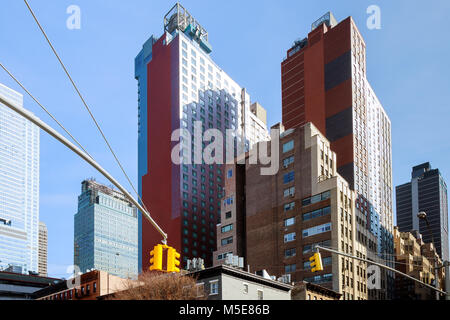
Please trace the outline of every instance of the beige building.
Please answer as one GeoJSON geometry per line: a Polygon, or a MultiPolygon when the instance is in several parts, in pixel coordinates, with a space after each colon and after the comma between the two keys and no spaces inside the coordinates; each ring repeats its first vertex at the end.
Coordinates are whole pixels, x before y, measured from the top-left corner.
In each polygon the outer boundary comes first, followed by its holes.
{"type": "MultiPolygon", "coordinates": [[[[398,227],[394,227],[394,243],[396,262],[396,269],[413,277],[421,281],[434,286],[435,280],[435,261],[438,266],[442,266],[442,261],[437,253],[433,244],[423,242],[421,234],[416,231],[408,232],[399,232],[398,227]]],[[[424,300],[435,299],[436,296],[435,291],[425,287],[418,283],[404,277],[396,276],[396,298],[401,299],[424,300]]],[[[444,269],[440,268],[437,273],[438,277],[438,287],[444,291],[444,269]]]]}
{"type": "Polygon", "coordinates": [[[39,275],[45,277],[47,276],[48,256],[48,231],[46,226],[43,222],[39,222],[38,253],[38,271],[39,275]]]}

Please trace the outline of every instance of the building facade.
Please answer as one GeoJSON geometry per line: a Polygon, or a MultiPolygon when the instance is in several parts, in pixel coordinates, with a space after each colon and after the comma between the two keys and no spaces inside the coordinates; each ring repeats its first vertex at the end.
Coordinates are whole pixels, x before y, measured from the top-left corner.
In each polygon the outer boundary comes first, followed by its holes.
{"type": "Polygon", "coordinates": [[[289,275],[292,282],[298,283],[304,281],[322,286],[337,292],[346,300],[369,299],[369,293],[367,285],[367,264],[322,252],[322,259],[324,267],[322,272],[312,273],[309,259],[313,254],[313,246],[318,245],[333,248],[352,255],[375,260],[376,252],[374,248],[370,248],[366,239],[358,233],[360,229],[355,206],[356,195],[345,180],[337,173],[338,162],[329,142],[311,122],[303,126],[287,130],[281,133],[279,143],[279,172],[272,176],[261,175],[260,169],[265,165],[248,163],[228,166],[224,200],[231,204],[222,208],[221,224],[217,228],[217,237],[218,249],[213,255],[215,265],[222,264],[228,253],[245,257],[245,263],[251,272],[265,270],[277,278],[289,275]]]}
{"type": "MultiPolygon", "coordinates": [[[[379,257],[387,261],[388,266],[393,267],[393,200],[391,134],[391,125],[390,120],[367,80],[366,59],[366,44],[351,16],[338,23],[330,12],[313,23],[311,31],[306,38],[296,41],[288,51],[286,59],[282,63],[282,122],[286,129],[297,127],[311,121],[331,143],[331,149],[336,153],[338,166],[337,171],[349,184],[350,188],[356,192],[358,198],[368,202],[370,209],[364,213],[369,215],[366,220],[378,220],[377,228],[373,233],[377,238],[377,248],[379,257]]],[[[392,298],[394,274],[387,273],[383,282],[386,298],[392,298]]]]}
{"type": "MultiPolygon", "coordinates": [[[[394,227],[394,234],[396,269],[417,279],[430,285],[435,286],[436,276],[437,274],[437,285],[439,289],[444,291],[444,283],[445,273],[443,268],[438,269],[435,273],[435,266],[441,266],[442,262],[432,243],[425,243],[420,233],[416,231],[408,232],[400,232],[398,227],[394,227]]],[[[401,276],[397,276],[395,282],[396,282],[395,291],[395,298],[405,300],[431,300],[436,299],[436,292],[416,282],[401,276]]]]}
{"type": "Polygon", "coordinates": [[[429,162],[413,167],[411,181],[396,187],[397,224],[401,232],[408,232],[412,230],[418,230],[423,236],[423,240],[428,243],[434,242],[438,253],[442,260],[447,261],[449,257],[448,215],[448,209],[447,186],[438,168],[433,170],[429,162]],[[429,230],[425,221],[418,218],[418,213],[423,211],[426,212],[429,223],[429,230]]]}
{"type": "Polygon", "coordinates": [[[291,293],[292,297],[292,300],[340,300],[342,295],[334,291],[313,283],[304,282],[302,283],[298,283],[293,289],[291,293]]]}
{"type": "Polygon", "coordinates": [[[82,191],[78,199],[78,211],[75,215],[74,220],[75,229],[74,234],[74,265],[79,267],[81,273],[85,273],[89,270],[94,269],[104,271],[123,278],[135,278],[138,274],[138,227],[137,208],[120,192],[89,179],[82,182],[82,191]]]}
{"type": "Polygon", "coordinates": [[[197,281],[199,296],[206,296],[207,300],[291,300],[291,292],[294,286],[287,284],[250,273],[240,269],[224,265],[220,265],[215,267],[189,273],[189,275],[195,277],[197,281]]]}
{"type": "Polygon", "coordinates": [[[37,291],[33,294],[33,298],[37,300],[96,300],[114,293],[128,288],[129,284],[128,280],[112,275],[104,271],[95,270],[82,274],[77,279],[78,283],[73,283],[68,285],[68,281],[64,280],[53,283],[37,291]]]}
{"type": "MultiPolygon", "coordinates": [[[[228,156],[232,159],[241,150],[248,150],[254,142],[269,139],[262,107],[251,107],[250,95],[214,62],[210,54],[212,50],[207,31],[178,2],[164,18],[164,34],[159,38],[152,36],[145,44],[135,60],[135,76],[138,81],[138,114],[139,118],[138,157],[139,192],[144,203],[152,216],[169,236],[170,245],[180,251],[184,263],[190,258],[197,257],[205,259],[207,265],[211,265],[211,254],[216,248],[216,225],[219,219],[224,177],[223,164],[228,156]],[[223,159],[206,164],[201,153],[212,141],[202,134],[208,129],[215,129],[224,134],[228,129],[231,139],[223,139],[224,146],[214,154],[215,159],[223,159]],[[178,162],[174,163],[171,151],[178,146],[178,162]],[[179,134],[174,140],[172,134],[178,130],[179,134]]],[[[139,255],[139,265],[142,270],[148,270],[151,249],[163,239],[150,224],[139,215],[139,255]]]]}
{"type": "Polygon", "coordinates": [[[63,280],[55,278],[43,277],[37,275],[31,274],[26,274],[10,272],[0,271],[0,300],[31,300],[35,299],[35,293],[40,290],[51,285],[61,282],[63,280]]]}
{"type": "Polygon", "coordinates": [[[48,231],[46,226],[43,222],[39,222],[39,245],[38,266],[38,271],[39,275],[45,277],[47,276],[48,262],[48,231]]]}
{"type": "MultiPolygon", "coordinates": [[[[12,268],[17,271],[25,273],[38,271],[39,199],[39,150],[40,140],[38,127],[0,103],[0,269],[12,268]]],[[[19,106],[23,108],[23,96],[10,88],[0,84],[0,95],[19,106]]]]}

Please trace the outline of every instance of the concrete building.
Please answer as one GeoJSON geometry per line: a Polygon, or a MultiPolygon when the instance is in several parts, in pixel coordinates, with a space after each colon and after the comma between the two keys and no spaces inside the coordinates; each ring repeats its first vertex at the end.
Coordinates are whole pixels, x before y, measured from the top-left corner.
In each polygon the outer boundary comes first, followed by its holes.
{"type": "MultiPolygon", "coordinates": [[[[306,38],[296,41],[288,51],[286,59],[282,63],[282,122],[286,130],[312,122],[330,142],[331,148],[336,154],[338,165],[337,172],[349,183],[349,187],[368,203],[369,220],[378,220],[377,227],[373,234],[377,237],[378,256],[393,268],[393,200],[391,134],[391,125],[390,120],[367,80],[366,59],[366,45],[353,19],[349,17],[338,23],[330,12],[312,24],[311,31],[306,38]]],[[[384,274],[382,283],[386,299],[392,298],[394,275],[389,272],[384,274]]]]}
{"type": "Polygon", "coordinates": [[[138,227],[137,208],[120,192],[89,179],[82,182],[81,194],[78,198],[78,211],[75,215],[74,220],[75,227],[74,234],[74,264],[80,268],[80,272],[85,273],[91,269],[101,270],[123,278],[135,278],[138,274],[138,227]]]}
{"type": "MultiPolygon", "coordinates": [[[[226,157],[233,159],[238,152],[250,149],[255,142],[269,139],[261,107],[251,109],[250,94],[213,61],[208,33],[184,7],[177,3],[164,18],[164,32],[162,36],[148,38],[135,60],[135,77],[138,81],[138,133],[138,175],[139,193],[152,216],[170,237],[170,245],[182,254],[183,265],[189,258],[202,257],[208,266],[212,264],[211,254],[216,248],[216,226],[219,218],[224,176],[223,164],[226,157]],[[232,133],[231,143],[228,139],[223,150],[217,150],[217,159],[222,158],[222,162],[206,163],[201,154],[207,145],[202,139],[203,132],[209,129],[215,129],[224,134],[229,129],[232,133]],[[172,134],[180,129],[181,142],[179,146],[180,164],[174,163],[171,152],[179,141],[172,141],[172,134]]],[[[148,270],[151,249],[163,239],[150,223],[139,215],[139,265],[141,270],[148,270]]]]}
{"type": "MultiPolygon", "coordinates": [[[[426,283],[434,286],[436,281],[435,270],[435,262],[439,267],[443,264],[432,243],[425,243],[420,233],[416,231],[408,232],[400,232],[398,227],[394,227],[394,234],[395,253],[396,263],[396,269],[417,279],[426,283]]],[[[396,276],[395,298],[405,300],[431,300],[436,298],[436,292],[416,282],[401,276],[396,276]]],[[[444,288],[445,273],[443,267],[437,271],[437,276],[438,288],[445,291],[444,288]]]]}
{"type": "MultiPolygon", "coordinates": [[[[314,245],[336,248],[343,252],[378,261],[375,246],[369,247],[367,239],[363,235],[370,233],[370,224],[363,224],[357,219],[362,213],[357,214],[355,192],[350,189],[348,184],[337,172],[336,154],[332,151],[329,142],[311,122],[303,126],[284,131],[280,134],[279,151],[279,172],[272,176],[261,175],[260,170],[265,165],[257,164],[250,164],[248,156],[246,165],[235,164],[226,166],[226,176],[224,201],[228,204],[222,207],[221,224],[217,226],[217,250],[213,256],[215,265],[223,264],[227,253],[245,257],[245,265],[249,265],[251,273],[265,268],[269,274],[279,277],[290,275],[292,281],[296,283],[304,281],[320,285],[342,294],[343,299],[368,299],[366,264],[322,252],[324,271],[316,273],[310,271],[309,259],[314,245]]],[[[373,236],[370,240],[375,243],[377,239],[373,236]]]]}
{"type": "Polygon", "coordinates": [[[46,277],[43,277],[31,274],[27,275],[20,273],[16,273],[10,272],[0,271],[0,300],[31,300],[35,298],[34,293],[38,291],[47,286],[61,282],[63,280],[59,279],[46,277]]]}
{"type": "Polygon", "coordinates": [[[38,258],[39,256],[38,265],[38,271],[39,275],[45,277],[47,276],[48,258],[48,231],[46,226],[43,222],[39,222],[39,251],[38,258]]]}
{"type": "MultiPolygon", "coordinates": [[[[39,217],[39,148],[40,144],[38,127],[33,124],[4,105],[0,104],[0,219],[0,269],[12,268],[27,275],[29,271],[38,272],[38,239],[39,217]]],[[[17,92],[5,86],[0,83],[0,95],[18,106],[23,108],[23,96],[17,92]]]]}
{"type": "Polygon", "coordinates": [[[425,242],[430,243],[434,240],[437,251],[442,260],[448,261],[449,256],[448,208],[447,186],[438,168],[433,170],[429,162],[413,167],[410,182],[397,186],[396,191],[397,222],[400,232],[408,232],[412,230],[417,230],[422,234],[425,242]],[[419,219],[417,215],[422,211],[426,212],[430,227],[429,231],[427,226],[426,221],[419,219]]]}
{"type": "Polygon", "coordinates": [[[194,276],[197,280],[197,284],[199,287],[199,295],[205,294],[208,300],[291,300],[291,295],[292,285],[269,279],[244,271],[240,269],[224,265],[221,265],[190,273],[189,275],[194,276]]]}
{"type": "Polygon", "coordinates": [[[292,290],[291,295],[293,300],[340,300],[342,295],[339,293],[316,284],[306,282],[302,282],[297,284],[292,290]]]}
{"type": "Polygon", "coordinates": [[[113,293],[124,290],[128,287],[128,280],[112,275],[104,271],[95,270],[90,272],[82,274],[78,278],[79,283],[75,283],[68,286],[67,281],[60,281],[35,292],[33,298],[37,300],[96,300],[104,296],[107,296],[113,293]]]}

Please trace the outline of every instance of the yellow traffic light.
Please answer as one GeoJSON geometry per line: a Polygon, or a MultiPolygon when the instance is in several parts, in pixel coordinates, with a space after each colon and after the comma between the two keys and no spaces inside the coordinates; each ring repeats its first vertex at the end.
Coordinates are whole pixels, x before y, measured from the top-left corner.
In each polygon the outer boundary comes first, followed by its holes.
{"type": "Polygon", "coordinates": [[[180,271],[179,267],[180,263],[179,258],[180,260],[180,255],[174,248],[168,247],[167,258],[167,272],[174,272],[179,273],[180,271]]]}
{"type": "Polygon", "coordinates": [[[149,269],[152,271],[162,271],[162,263],[163,249],[163,245],[156,245],[152,251],[150,253],[151,256],[150,263],[151,264],[149,269]]]}
{"type": "Polygon", "coordinates": [[[320,253],[314,253],[314,255],[308,260],[310,260],[311,272],[323,271],[323,269],[321,255],[320,253]]]}

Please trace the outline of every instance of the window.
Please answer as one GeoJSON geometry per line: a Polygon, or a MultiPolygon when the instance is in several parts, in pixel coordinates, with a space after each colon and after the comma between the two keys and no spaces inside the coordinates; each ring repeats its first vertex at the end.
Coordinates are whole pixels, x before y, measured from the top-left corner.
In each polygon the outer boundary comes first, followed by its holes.
{"type": "Polygon", "coordinates": [[[304,238],[330,231],[331,231],[331,223],[326,223],[328,224],[325,224],[317,226],[307,229],[303,230],[303,232],[302,234],[304,238]]]}
{"type": "Polygon", "coordinates": [[[228,232],[233,230],[233,225],[231,224],[226,226],[225,226],[221,228],[221,232],[224,233],[228,232]]]}
{"type": "Polygon", "coordinates": [[[227,174],[227,178],[231,178],[233,175],[233,170],[231,169],[229,170],[228,170],[227,174]]]}
{"type": "Polygon", "coordinates": [[[326,200],[330,198],[330,191],[327,191],[325,192],[302,200],[302,205],[305,206],[316,203],[321,201],[326,200]]]}
{"type": "Polygon", "coordinates": [[[288,188],[284,190],[284,197],[290,197],[288,196],[293,197],[295,194],[295,188],[294,186],[289,188],[288,188]]]}
{"type": "Polygon", "coordinates": [[[283,175],[283,183],[286,184],[291,182],[294,181],[295,173],[296,172],[292,171],[283,175]]]}
{"type": "Polygon", "coordinates": [[[210,281],[210,295],[217,295],[219,292],[219,285],[218,280],[212,280],[214,281],[210,281]]]}
{"type": "Polygon", "coordinates": [[[284,220],[284,226],[287,227],[291,226],[295,224],[295,217],[287,219],[284,220]]]}
{"type": "Polygon", "coordinates": [[[286,168],[291,164],[294,163],[294,156],[291,156],[283,160],[283,167],[286,168]]]}
{"type": "Polygon", "coordinates": [[[296,256],[296,248],[292,248],[290,249],[286,249],[285,252],[285,257],[288,258],[296,256]]]}
{"type": "Polygon", "coordinates": [[[296,233],[294,232],[295,233],[291,233],[284,235],[284,243],[291,242],[296,240],[296,233]]]}
{"type": "Polygon", "coordinates": [[[331,207],[327,206],[329,207],[327,207],[303,214],[303,221],[306,221],[323,216],[325,216],[331,213],[331,207]]]}
{"type": "Polygon", "coordinates": [[[294,141],[292,140],[288,142],[283,144],[283,153],[289,152],[289,151],[293,150],[294,146],[294,141]]]}
{"type": "Polygon", "coordinates": [[[198,299],[199,297],[203,297],[204,295],[205,290],[204,289],[204,283],[198,283],[197,285],[196,283],[197,291],[197,295],[198,299]]]}
{"type": "Polygon", "coordinates": [[[228,245],[229,244],[233,243],[233,237],[227,237],[229,238],[225,238],[221,240],[221,245],[224,246],[228,245]]]}
{"type": "Polygon", "coordinates": [[[225,217],[226,219],[230,219],[232,216],[232,212],[230,211],[225,213],[225,217]]]}
{"type": "Polygon", "coordinates": [[[227,198],[224,200],[224,206],[230,205],[233,204],[233,199],[234,197],[232,196],[227,198]]]}
{"type": "Polygon", "coordinates": [[[290,202],[292,203],[285,204],[284,207],[284,212],[286,212],[294,209],[295,205],[295,202],[290,202]]]}
{"type": "Polygon", "coordinates": [[[257,292],[257,298],[258,300],[262,300],[264,299],[263,295],[263,291],[258,289],[257,292]]]}
{"type": "Polygon", "coordinates": [[[290,265],[286,265],[285,268],[285,273],[288,274],[286,273],[291,273],[296,271],[296,264],[292,264],[290,265]]]}

